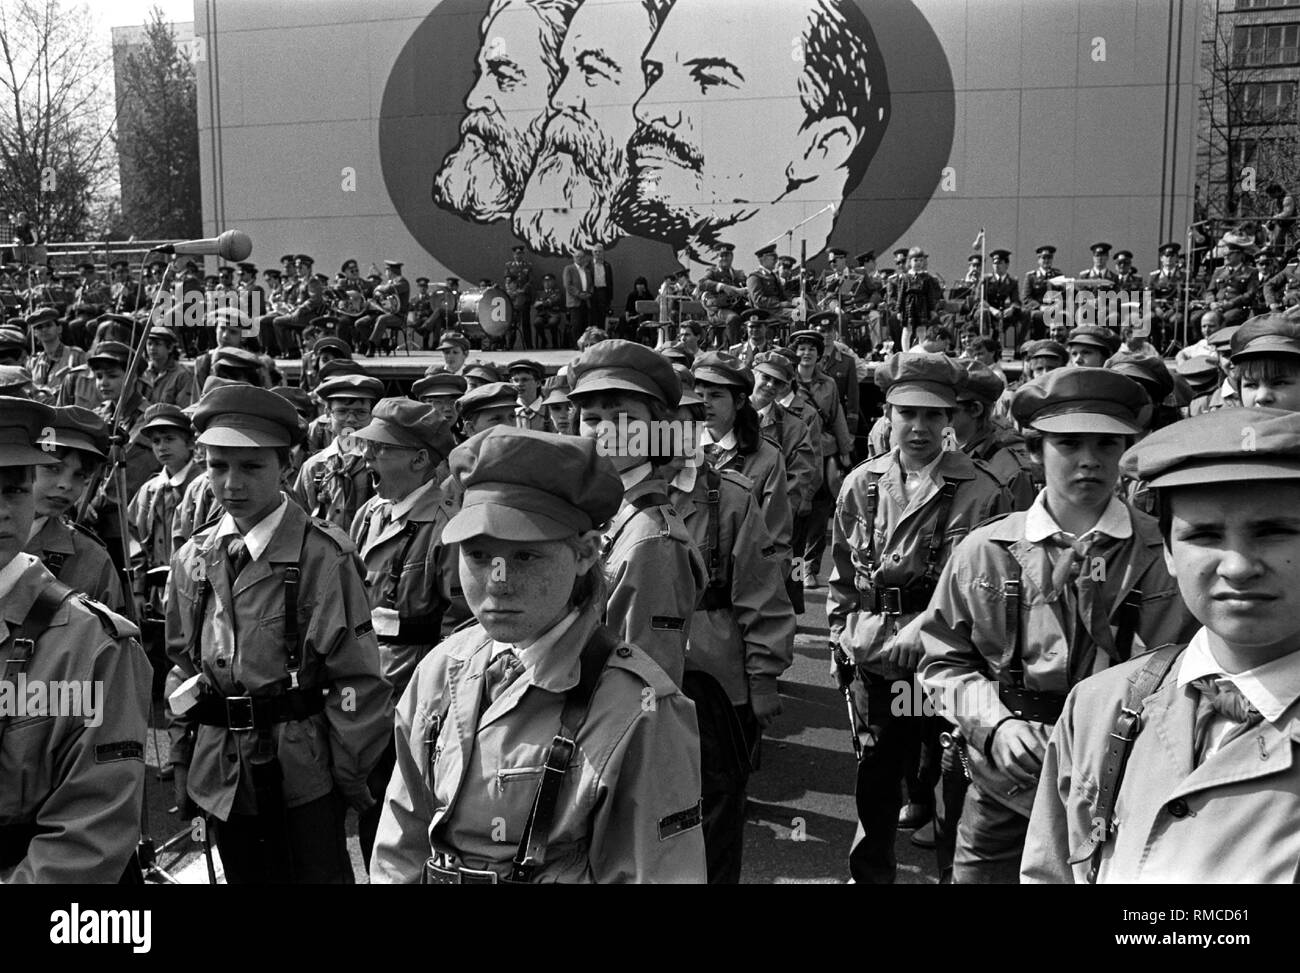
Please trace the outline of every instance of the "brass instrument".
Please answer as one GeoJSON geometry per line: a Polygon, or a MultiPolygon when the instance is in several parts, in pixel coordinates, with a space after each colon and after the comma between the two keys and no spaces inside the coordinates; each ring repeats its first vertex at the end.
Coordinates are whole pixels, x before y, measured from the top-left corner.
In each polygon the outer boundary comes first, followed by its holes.
{"type": "Polygon", "coordinates": [[[349,289],[344,292],[344,296],[336,297],[331,303],[332,310],[338,315],[355,318],[364,315],[366,308],[366,300],[361,291],[354,289],[349,289]]]}

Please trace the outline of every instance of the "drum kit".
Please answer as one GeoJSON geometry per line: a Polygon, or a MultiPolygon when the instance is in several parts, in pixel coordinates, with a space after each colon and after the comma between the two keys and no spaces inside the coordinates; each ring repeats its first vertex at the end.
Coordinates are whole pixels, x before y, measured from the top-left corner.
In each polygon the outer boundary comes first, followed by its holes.
{"type": "Polygon", "coordinates": [[[494,287],[468,289],[458,293],[442,290],[434,295],[435,307],[440,300],[444,308],[453,313],[460,330],[469,339],[486,337],[490,339],[497,339],[505,337],[513,324],[514,316],[513,300],[502,288],[494,287]],[[449,307],[451,297],[455,299],[455,308],[449,307]]]}

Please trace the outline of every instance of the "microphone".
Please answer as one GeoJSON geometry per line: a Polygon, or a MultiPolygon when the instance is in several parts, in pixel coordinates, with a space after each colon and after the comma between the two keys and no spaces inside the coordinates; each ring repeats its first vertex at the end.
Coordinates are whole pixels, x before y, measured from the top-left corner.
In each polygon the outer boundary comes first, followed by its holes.
{"type": "Polygon", "coordinates": [[[156,248],[156,252],[179,255],[218,255],[224,260],[237,262],[247,259],[252,250],[252,243],[247,234],[239,230],[231,229],[214,238],[192,240],[156,248]]]}

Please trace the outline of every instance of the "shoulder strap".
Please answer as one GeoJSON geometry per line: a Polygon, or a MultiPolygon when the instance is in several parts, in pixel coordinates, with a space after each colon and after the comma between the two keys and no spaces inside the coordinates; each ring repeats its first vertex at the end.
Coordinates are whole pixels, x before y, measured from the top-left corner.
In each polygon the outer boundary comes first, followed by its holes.
{"type": "Polygon", "coordinates": [[[1100,832],[1094,843],[1088,878],[1090,884],[1095,883],[1099,869],[1102,851],[1114,832],[1113,812],[1131,750],[1142,728],[1141,717],[1144,700],[1162,684],[1185,647],[1180,644],[1164,645],[1149,655],[1145,664],[1130,677],[1125,700],[1112,730],[1098,783],[1098,791],[1094,806],[1093,822],[1100,832]]]}
{"type": "Polygon", "coordinates": [[[707,489],[706,502],[708,544],[709,544],[708,587],[721,587],[726,583],[720,569],[721,563],[720,540],[720,512],[721,474],[710,466],[704,468],[707,489]]]}
{"type": "Polygon", "coordinates": [[[421,526],[420,522],[414,521],[408,521],[402,532],[404,542],[400,550],[390,562],[383,594],[384,603],[389,608],[394,610],[397,606],[398,588],[407,558],[421,526]]]}
{"type": "Polygon", "coordinates": [[[943,544],[947,531],[947,523],[958,486],[958,481],[946,478],[944,484],[940,490],[938,503],[928,545],[924,577],[929,582],[936,581],[939,571],[939,564],[943,544]]]}
{"type": "Polygon", "coordinates": [[[1012,557],[1014,576],[1003,579],[1005,623],[1006,636],[1011,640],[1011,652],[1007,668],[1014,688],[1023,688],[1024,683],[1023,678],[1021,604],[1022,599],[1021,588],[1022,569],[1019,561],[1012,557]]]}
{"type": "Polygon", "coordinates": [[[310,521],[304,525],[297,562],[286,566],[283,581],[284,637],[287,659],[286,667],[291,690],[299,688],[298,674],[302,663],[302,656],[299,636],[298,597],[301,574],[299,565],[303,563],[307,538],[312,526],[310,521]]]}
{"type": "Polygon", "coordinates": [[[563,779],[576,748],[577,735],[587,717],[596,685],[610,655],[618,643],[612,633],[603,625],[598,625],[581,654],[579,682],[566,694],[559,732],[552,741],[530,813],[525,825],[512,867],[511,882],[526,883],[543,863],[563,779]]]}
{"type": "Polygon", "coordinates": [[[869,572],[874,572],[875,554],[875,524],[879,503],[879,475],[868,473],[869,481],[867,485],[866,512],[865,518],[869,534],[868,552],[869,560],[867,567],[869,572]]]}

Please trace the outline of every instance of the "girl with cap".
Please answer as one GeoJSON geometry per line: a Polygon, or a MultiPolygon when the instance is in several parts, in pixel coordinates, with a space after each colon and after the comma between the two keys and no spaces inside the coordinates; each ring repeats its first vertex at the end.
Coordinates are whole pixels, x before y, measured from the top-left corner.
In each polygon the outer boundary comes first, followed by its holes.
{"type": "Polygon", "coordinates": [[[176,759],[176,783],[216,824],[216,841],[230,883],[353,883],[344,827],[347,805],[362,813],[374,803],[366,779],[383,752],[392,724],[391,686],[383,677],[358,555],[347,535],[330,524],[309,517],[284,494],[292,446],[303,438],[301,422],[291,403],[268,390],[234,384],[214,389],[201,398],[193,417],[214,490],[226,513],[190,538],[173,557],[168,585],[166,630],[169,655],[193,680],[185,717],[197,729],[176,759]]]}
{"type": "Polygon", "coordinates": [[[397,765],[384,800],[370,873],[372,882],[429,884],[703,882],[706,874],[700,823],[700,757],[694,708],[663,670],[644,652],[601,624],[607,589],[600,550],[602,529],[619,511],[623,490],[619,475],[592,440],[498,426],[453,450],[451,464],[465,491],[462,509],[443,529],[444,542],[458,544],[461,582],[476,624],[453,635],[420,662],[396,712],[397,765]]]}
{"type": "Polygon", "coordinates": [[[1160,429],[1124,454],[1124,472],[1148,482],[1158,497],[1160,553],[1194,622],[1174,643],[1085,680],[1071,691],[1045,750],[1021,868],[1021,881],[1039,883],[1294,883],[1300,847],[1300,765],[1294,755],[1300,732],[1300,443],[1300,414],[1251,407],[1202,415],[1160,429]]]}
{"type": "Polygon", "coordinates": [[[100,466],[105,462],[109,444],[107,426],[94,413],[75,407],[55,408],[49,434],[43,441],[56,464],[36,467],[34,490],[37,514],[24,550],[39,557],[52,574],[75,591],[81,592],[123,614],[130,613],[120,576],[103,542],[75,520],[78,505],[100,466]]]}
{"type": "Polygon", "coordinates": [[[703,596],[692,617],[683,690],[695,702],[701,737],[704,832],[710,884],[736,884],[740,881],[746,784],[756,761],[762,730],[774,723],[782,709],[776,680],[792,665],[795,616],[787,591],[788,566],[781,558],[766,529],[749,480],[735,471],[712,469],[693,437],[705,420],[704,401],[684,391],[676,416],[689,437],[683,456],[674,461],[668,494],[704,559],[709,573],[703,596]]]}
{"type": "Polygon", "coordinates": [[[959,727],[971,776],[956,834],[953,880],[960,884],[1016,882],[1046,743],[1071,687],[1090,675],[1189,633],[1191,623],[1160,555],[1160,537],[1155,519],[1132,508],[1116,495],[1120,456],[1144,428],[1151,401],[1135,381],[1110,370],[1066,367],[1028,384],[1016,392],[1012,410],[1044,472],[1046,484],[1030,508],[975,528],[950,557],[920,623],[922,681],[944,715],[959,727]]]}
{"type": "Polygon", "coordinates": [[[644,649],[678,685],[683,674],[690,620],[705,579],[705,567],[685,527],[667,495],[666,468],[674,457],[676,444],[656,433],[673,430],[674,411],[681,397],[680,383],[667,361],[643,345],[611,338],[584,352],[571,369],[575,385],[569,396],[579,411],[579,435],[597,441],[600,452],[611,460],[625,488],[618,512],[605,534],[604,551],[611,579],[607,610],[609,625],[644,649]]]}

